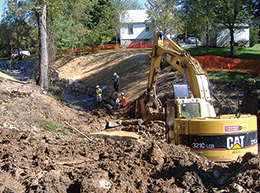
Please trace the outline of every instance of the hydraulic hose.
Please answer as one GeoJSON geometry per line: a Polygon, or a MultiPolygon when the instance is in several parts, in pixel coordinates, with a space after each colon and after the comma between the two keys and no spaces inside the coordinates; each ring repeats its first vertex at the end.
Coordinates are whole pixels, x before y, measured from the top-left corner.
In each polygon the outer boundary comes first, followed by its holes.
{"type": "Polygon", "coordinates": [[[220,100],[215,94],[210,84],[209,86],[211,95],[218,101],[219,105],[219,110],[217,114],[217,116],[221,114],[223,110],[222,104],[220,100]]]}

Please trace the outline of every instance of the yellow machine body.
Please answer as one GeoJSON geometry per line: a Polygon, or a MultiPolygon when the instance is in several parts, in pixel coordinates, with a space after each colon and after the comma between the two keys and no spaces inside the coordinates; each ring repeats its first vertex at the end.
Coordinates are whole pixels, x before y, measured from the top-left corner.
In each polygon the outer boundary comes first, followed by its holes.
{"type": "MultiPolygon", "coordinates": [[[[210,86],[207,72],[202,69],[198,61],[189,54],[161,32],[158,32],[155,36],[152,49],[150,71],[148,81],[147,95],[150,101],[153,101],[155,108],[159,112],[163,106],[167,108],[165,109],[166,129],[166,134],[168,142],[178,145],[179,144],[185,145],[191,148],[191,151],[195,152],[208,158],[215,161],[229,161],[236,160],[238,156],[242,156],[249,152],[254,154],[258,154],[258,142],[257,119],[255,115],[236,113],[238,114],[216,115],[211,97],[210,86]],[[157,96],[155,87],[162,57],[165,60],[184,76],[185,80],[185,84],[173,84],[173,98],[168,100],[165,105],[161,103],[160,99],[157,96]],[[165,44],[163,40],[165,38],[171,46],[165,44]],[[192,96],[189,95],[188,87],[192,91],[192,96]]],[[[152,117],[150,111],[145,110],[145,108],[142,108],[142,118],[147,121],[152,117]]],[[[144,104],[142,99],[140,104],[144,104]]]]}
{"type": "Polygon", "coordinates": [[[238,156],[242,156],[249,152],[254,154],[258,154],[257,121],[257,117],[253,115],[246,114],[238,116],[234,114],[224,115],[213,117],[204,118],[200,117],[194,118],[178,117],[178,109],[175,100],[175,104],[170,104],[170,101],[167,105],[166,116],[167,133],[166,131],[167,138],[169,142],[177,145],[180,144],[185,145],[191,148],[191,151],[204,156],[212,160],[221,162],[224,161],[229,161],[236,160],[238,156]]]}

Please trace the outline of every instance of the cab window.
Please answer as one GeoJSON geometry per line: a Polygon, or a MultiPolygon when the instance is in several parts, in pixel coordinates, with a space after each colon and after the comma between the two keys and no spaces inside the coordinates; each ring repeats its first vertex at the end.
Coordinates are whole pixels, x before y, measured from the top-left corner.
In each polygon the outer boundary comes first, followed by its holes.
{"type": "Polygon", "coordinates": [[[189,118],[192,117],[201,117],[200,107],[199,103],[185,103],[181,104],[181,116],[189,118]]]}

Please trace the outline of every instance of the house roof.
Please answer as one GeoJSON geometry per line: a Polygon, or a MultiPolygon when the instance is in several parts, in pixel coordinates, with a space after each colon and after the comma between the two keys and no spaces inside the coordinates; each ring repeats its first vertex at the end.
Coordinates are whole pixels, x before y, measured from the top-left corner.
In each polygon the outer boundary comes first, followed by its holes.
{"type": "MultiPolygon", "coordinates": [[[[235,23],[234,26],[236,28],[248,28],[249,26],[249,24],[245,23],[235,23]]],[[[221,27],[226,28],[223,24],[216,24],[217,27],[221,27]]]]}
{"type": "Polygon", "coordinates": [[[144,23],[147,19],[148,21],[148,17],[147,10],[128,10],[123,14],[125,15],[121,15],[120,20],[121,23],[144,23]]]}

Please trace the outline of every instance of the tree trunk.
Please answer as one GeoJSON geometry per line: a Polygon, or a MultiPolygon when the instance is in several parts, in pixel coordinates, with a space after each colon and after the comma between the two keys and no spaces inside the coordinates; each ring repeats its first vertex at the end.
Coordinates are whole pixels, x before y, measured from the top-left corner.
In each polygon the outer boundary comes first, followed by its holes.
{"type": "Polygon", "coordinates": [[[209,32],[207,28],[206,39],[206,55],[210,54],[209,53],[209,32]]]}
{"type": "Polygon", "coordinates": [[[230,57],[232,57],[233,59],[234,55],[234,29],[232,28],[230,28],[230,39],[231,37],[230,46],[230,57]]]}
{"type": "Polygon", "coordinates": [[[19,31],[18,16],[18,9],[17,0],[15,1],[16,11],[16,27],[17,39],[16,37],[17,44],[18,58],[20,58],[20,41],[19,37],[20,35],[19,31]]]}
{"type": "Polygon", "coordinates": [[[206,39],[206,53],[208,56],[209,50],[209,0],[207,0],[207,24],[206,39]]]}
{"type": "Polygon", "coordinates": [[[47,5],[45,4],[41,7],[36,8],[36,13],[38,21],[39,35],[39,84],[42,88],[47,89],[48,87],[48,52],[47,37],[46,18],[46,10],[47,5]]]}
{"type": "Polygon", "coordinates": [[[16,42],[17,40],[17,47],[18,53],[18,57],[20,57],[20,44],[19,35],[19,31],[18,20],[16,20],[16,27],[17,37],[16,42]]]}

